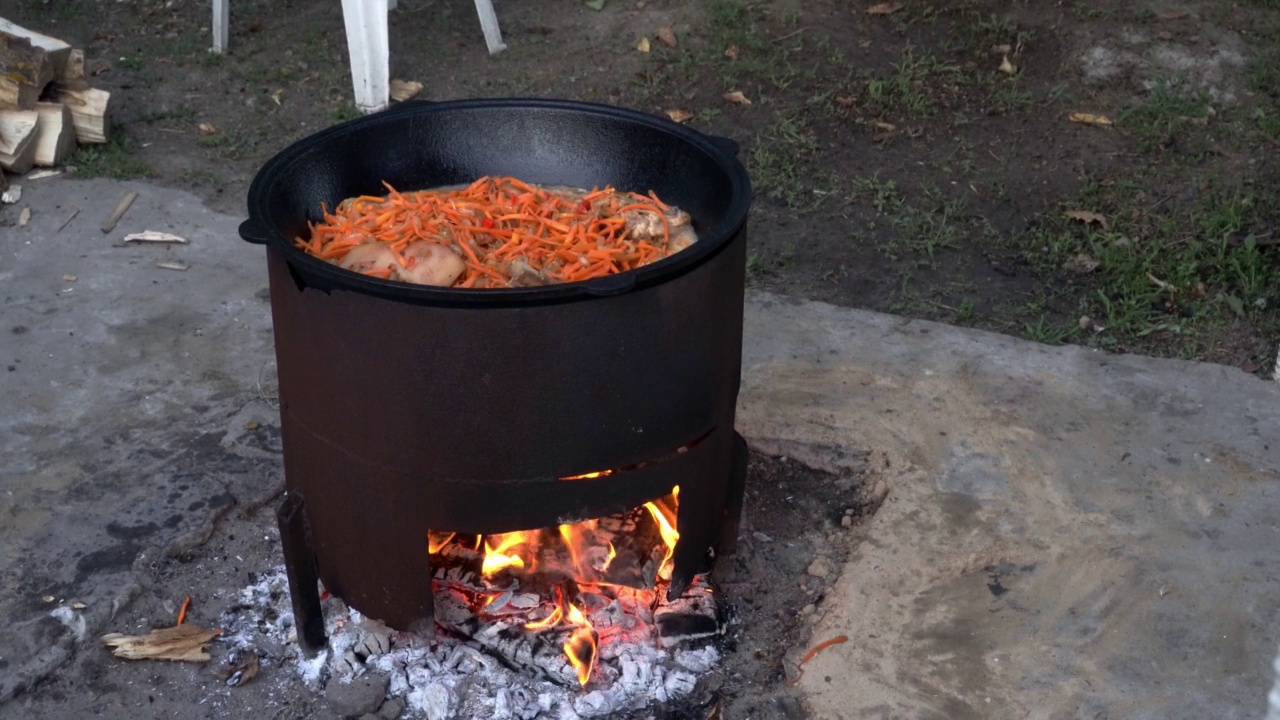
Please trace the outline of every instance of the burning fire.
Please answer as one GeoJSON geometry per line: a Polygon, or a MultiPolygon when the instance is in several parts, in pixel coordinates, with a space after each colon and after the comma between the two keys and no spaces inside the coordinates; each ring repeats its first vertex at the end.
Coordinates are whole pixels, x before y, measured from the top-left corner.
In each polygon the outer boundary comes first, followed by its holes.
{"type": "MultiPolygon", "coordinates": [[[[576,673],[579,684],[585,686],[590,678],[597,658],[600,635],[583,610],[574,601],[589,602],[585,598],[569,597],[569,591],[607,597],[603,589],[620,587],[608,574],[619,554],[612,539],[600,538],[597,519],[560,525],[555,533],[538,530],[476,536],[474,542],[462,541],[481,555],[480,572],[486,589],[476,600],[477,610],[484,614],[501,597],[511,595],[508,572],[524,577],[539,573],[551,586],[550,610],[542,618],[523,623],[524,630],[540,633],[555,630],[566,632],[568,636],[562,647],[565,656],[576,673]]],[[[675,487],[670,496],[643,504],[655,524],[665,550],[656,572],[657,578],[670,578],[673,553],[679,534],[675,527],[679,487],[675,487]]],[[[454,533],[433,533],[429,533],[429,550],[434,555],[459,541],[454,533]]],[[[610,474],[604,471],[570,479],[584,479],[610,474]]],[[[630,559],[638,561],[632,548],[630,559]]],[[[657,561],[656,551],[649,562],[657,561]]]]}

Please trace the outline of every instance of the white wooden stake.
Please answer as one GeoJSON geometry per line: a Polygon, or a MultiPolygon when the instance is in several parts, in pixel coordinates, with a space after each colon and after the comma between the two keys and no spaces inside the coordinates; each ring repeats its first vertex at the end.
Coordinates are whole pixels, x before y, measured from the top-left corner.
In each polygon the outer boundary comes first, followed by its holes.
{"type": "Polygon", "coordinates": [[[356,108],[365,113],[380,111],[389,104],[389,75],[388,0],[342,0],[344,19],[348,44],[356,108]]]}
{"type": "Polygon", "coordinates": [[[497,17],[490,0],[474,0],[477,11],[485,38],[488,50],[491,55],[506,49],[506,45],[503,43],[497,17]]]}
{"type": "Polygon", "coordinates": [[[213,39],[212,52],[223,53],[227,48],[229,36],[229,0],[213,0],[213,6],[212,29],[213,39]]]}

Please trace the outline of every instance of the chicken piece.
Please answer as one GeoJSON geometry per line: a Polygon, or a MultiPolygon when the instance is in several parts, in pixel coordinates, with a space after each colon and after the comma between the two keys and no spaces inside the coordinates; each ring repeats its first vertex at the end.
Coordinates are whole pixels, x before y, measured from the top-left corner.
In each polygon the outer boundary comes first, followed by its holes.
{"type": "Polygon", "coordinates": [[[466,272],[466,265],[463,259],[449,246],[427,241],[418,241],[408,245],[403,254],[408,264],[406,268],[397,268],[399,275],[394,278],[402,281],[440,287],[449,287],[466,272]]]}
{"type": "Polygon", "coordinates": [[[395,255],[385,243],[376,241],[365,243],[357,246],[348,252],[338,263],[339,267],[361,273],[386,269],[391,271],[393,275],[400,267],[395,255]]]}
{"type": "MultiPolygon", "coordinates": [[[[621,214],[627,224],[627,229],[633,238],[649,240],[663,237],[664,226],[656,206],[652,211],[635,209],[626,211],[621,214]]],[[[671,230],[673,237],[677,228],[688,226],[692,216],[676,207],[672,207],[665,213],[667,220],[667,225],[671,230]]]]}

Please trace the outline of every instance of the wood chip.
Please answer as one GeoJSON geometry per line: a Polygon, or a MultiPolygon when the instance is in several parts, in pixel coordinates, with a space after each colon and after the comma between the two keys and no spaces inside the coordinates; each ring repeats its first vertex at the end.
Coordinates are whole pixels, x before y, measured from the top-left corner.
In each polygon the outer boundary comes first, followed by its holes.
{"type": "Polygon", "coordinates": [[[46,169],[33,172],[26,176],[27,180],[32,181],[62,175],[64,171],[55,169],[46,169]]]}
{"type": "Polygon", "coordinates": [[[722,96],[724,100],[734,104],[748,106],[752,104],[750,99],[749,99],[740,91],[736,91],[727,93],[722,96]]]}
{"type": "Polygon", "coordinates": [[[642,37],[636,45],[636,51],[643,53],[649,53],[651,50],[651,44],[648,37],[642,37]]]}
{"type": "Polygon", "coordinates": [[[424,86],[421,82],[415,81],[409,81],[398,79],[391,79],[389,93],[391,100],[397,102],[403,102],[416,96],[423,90],[424,86]]]}
{"type": "Polygon", "coordinates": [[[222,634],[220,630],[203,628],[189,623],[180,626],[154,630],[143,636],[129,636],[118,633],[108,634],[101,637],[102,642],[111,649],[115,656],[132,660],[155,659],[195,662],[205,662],[211,658],[203,649],[218,635],[222,634]]]}
{"type": "Polygon", "coordinates": [[[177,244],[189,244],[188,240],[180,236],[163,232],[147,230],[137,233],[132,233],[125,236],[123,241],[127,243],[135,242],[142,243],[177,244]]]}
{"type": "Polygon", "coordinates": [[[31,216],[31,211],[29,206],[22,208],[19,214],[18,223],[19,226],[25,226],[29,223],[31,216]]]}
{"type": "Polygon", "coordinates": [[[216,134],[218,131],[216,127],[211,123],[203,122],[198,124],[198,131],[200,135],[205,136],[216,134]]]}
{"type": "Polygon", "coordinates": [[[159,261],[154,264],[157,268],[183,272],[188,271],[191,265],[178,261],[159,261]]]}
{"type": "Polygon", "coordinates": [[[77,281],[77,276],[72,274],[65,274],[62,276],[62,280],[69,283],[77,281]]]}
{"type": "Polygon", "coordinates": [[[677,47],[677,39],[673,29],[670,25],[660,27],[656,33],[656,37],[658,41],[667,47],[672,48],[677,47]]]}
{"type": "Polygon", "coordinates": [[[676,108],[669,109],[664,113],[673,121],[679,123],[684,123],[691,119],[695,116],[695,113],[687,110],[676,108]]]}
{"type": "Polygon", "coordinates": [[[17,184],[12,184],[0,194],[0,201],[7,204],[17,203],[21,199],[22,191],[22,186],[17,184]]]}
{"type": "Polygon", "coordinates": [[[839,107],[852,108],[856,103],[856,99],[852,96],[835,96],[834,101],[839,107]]]}

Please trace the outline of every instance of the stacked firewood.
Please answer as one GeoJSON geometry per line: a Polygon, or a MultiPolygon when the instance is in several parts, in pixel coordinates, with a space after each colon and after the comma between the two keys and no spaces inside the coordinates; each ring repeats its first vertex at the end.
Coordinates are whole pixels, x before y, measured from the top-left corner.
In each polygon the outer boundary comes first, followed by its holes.
{"type": "Polygon", "coordinates": [[[64,41],[32,31],[0,18],[0,167],[18,174],[27,172],[33,165],[49,167],[60,164],[74,149],[77,143],[103,143],[107,141],[109,92],[90,87],[85,75],[83,50],[74,48],[64,41]]]}

